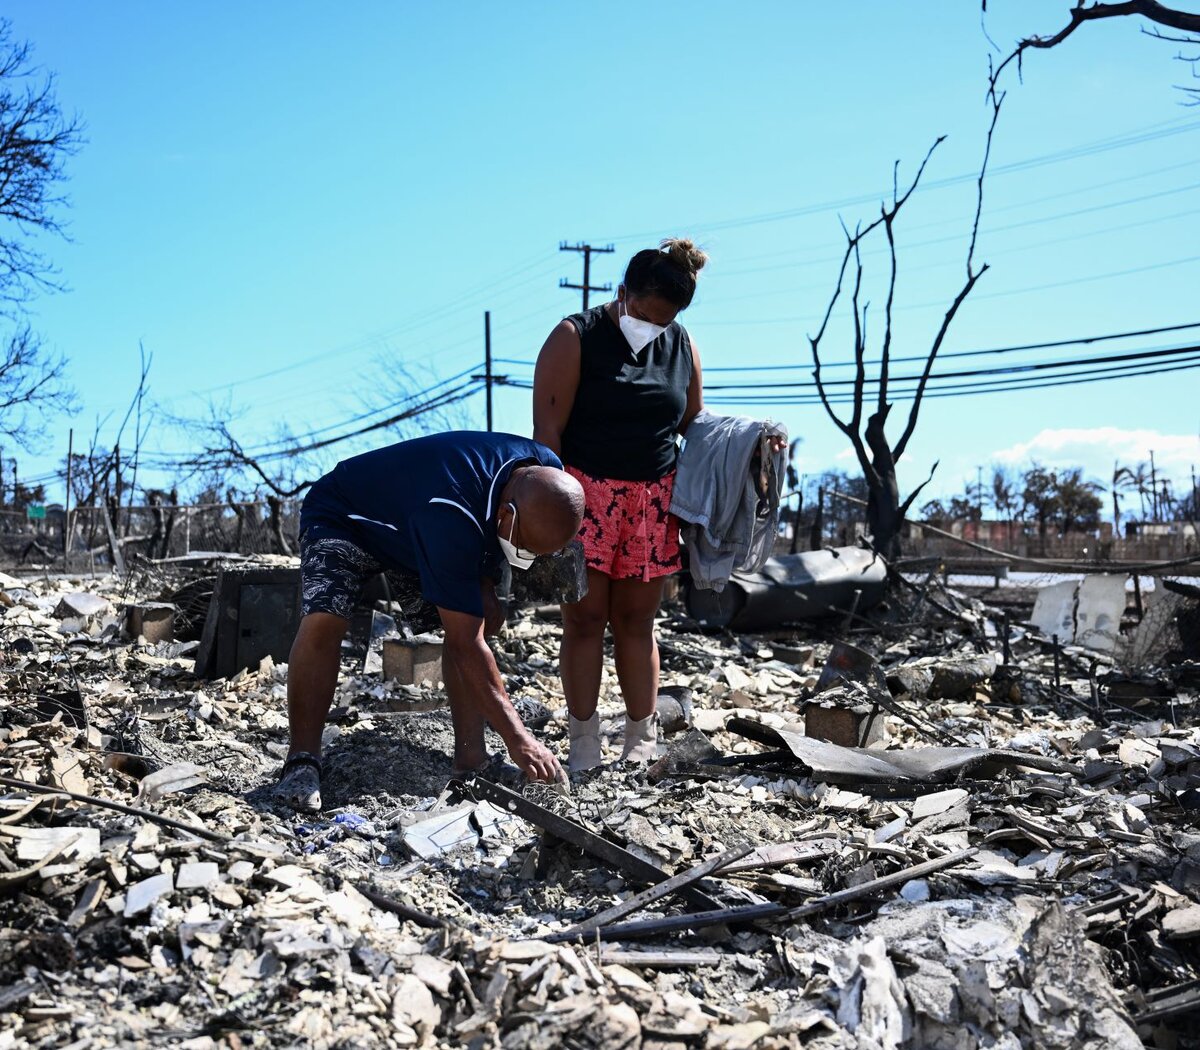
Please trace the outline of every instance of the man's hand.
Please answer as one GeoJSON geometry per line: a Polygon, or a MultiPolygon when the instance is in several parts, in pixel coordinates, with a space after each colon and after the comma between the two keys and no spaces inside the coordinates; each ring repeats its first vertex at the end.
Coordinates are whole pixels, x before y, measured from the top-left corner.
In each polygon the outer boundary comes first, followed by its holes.
{"type": "Polygon", "coordinates": [[[484,610],[484,636],[491,637],[497,635],[505,623],[505,611],[496,596],[494,582],[485,578],[482,583],[481,593],[484,610]]]}
{"type": "Polygon", "coordinates": [[[552,752],[525,730],[508,744],[508,751],[513,761],[524,773],[529,780],[550,783],[566,781],[566,777],[557,759],[552,752]]]}

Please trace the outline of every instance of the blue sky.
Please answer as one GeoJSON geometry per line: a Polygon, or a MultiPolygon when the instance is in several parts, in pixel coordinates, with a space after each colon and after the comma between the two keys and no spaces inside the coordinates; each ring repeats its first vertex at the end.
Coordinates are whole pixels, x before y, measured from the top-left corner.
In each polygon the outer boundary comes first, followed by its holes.
{"type": "MultiPolygon", "coordinates": [[[[984,94],[987,52],[977,4],[652,3],[556,4],[85,3],[14,0],[5,12],[57,79],[60,101],[85,119],[88,144],[70,163],[70,242],[48,245],[70,291],[36,300],[32,319],[50,346],[66,355],[83,406],[75,419],[55,421],[43,455],[20,455],[24,478],[54,470],[73,424],[78,439],[127,403],[137,377],[139,339],[154,356],[150,393],[163,415],[147,446],[161,457],[189,452],[195,440],[164,417],[204,417],[210,402],[233,411],[235,432],[247,446],[340,423],[413,390],[456,374],[482,361],[483,310],[491,309],[496,356],[530,362],[553,324],[579,303],[557,280],[580,280],[579,257],[557,251],[560,240],[616,244],[616,254],[597,258],[592,279],[615,282],[628,255],[666,235],[691,234],[713,255],[686,321],[713,382],[807,382],[811,367],[807,344],[830,294],[842,243],[839,222],[873,217],[896,158],[911,172],[937,134],[948,135],[897,229],[901,259],[894,352],[921,354],[960,283],[974,188],[960,177],[978,167],[988,115],[984,94]],[[732,376],[714,369],[749,365],[797,365],[795,372],[732,376]]],[[[996,136],[978,257],[991,263],[944,348],[959,351],[1200,321],[1200,110],[1182,107],[1175,47],[1142,36],[1132,20],[1086,26],[1059,49],[1028,57],[1023,85],[1013,81],[996,136]]],[[[1082,463],[1097,479],[1154,449],[1159,466],[1183,482],[1200,453],[1197,372],[1184,372],[1081,386],[928,401],[900,474],[906,488],[942,461],[930,494],[958,491],[982,463],[1082,463]]],[[[851,468],[843,438],[818,407],[754,403],[721,408],[784,419],[801,438],[800,469],[851,468]]],[[[1060,27],[1068,3],[993,0],[987,28],[998,43],[1060,27]]],[[[529,432],[528,391],[498,392],[497,429],[529,432]]],[[[482,395],[455,406],[455,425],[483,426],[482,395]]],[[[849,359],[848,328],[834,324],[827,361],[849,359]]],[[[377,435],[330,450],[318,467],[387,439],[377,435]]],[[[867,289],[880,305],[880,255],[867,255],[867,289]]],[[[1119,345],[1168,346],[1195,340],[1196,330],[1119,345]]],[[[1101,351],[1071,348],[1027,354],[1029,361],[1101,351]]],[[[507,375],[529,377],[531,368],[505,364],[507,375]]]]}

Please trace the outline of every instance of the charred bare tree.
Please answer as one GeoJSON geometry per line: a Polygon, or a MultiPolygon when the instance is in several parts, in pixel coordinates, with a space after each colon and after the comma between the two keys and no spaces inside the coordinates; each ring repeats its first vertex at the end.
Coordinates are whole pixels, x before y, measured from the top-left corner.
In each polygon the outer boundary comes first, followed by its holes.
{"type": "MultiPolygon", "coordinates": [[[[53,76],[42,76],[33,64],[30,45],[13,39],[10,22],[0,18],[0,312],[12,318],[36,292],[58,289],[54,269],[36,245],[44,234],[64,234],[55,216],[65,200],[55,192],[65,177],[64,162],[82,143],[79,120],[63,116],[56,98],[53,76]]],[[[42,421],[47,413],[72,408],[73,396],[63,377],[64,359],[48,353],[27,325],[19,324],[7,338],[0,370],[0,432],[27,449],[42,435],[42,421]]]]}
{"type": "Polygon", "coordinates": [[[229,507],[234,513],[237,521],[235,534],[232,547],[233,551],[240,552],[242,548],[242,543],[245,529],[246,511],[245,504],[239,500],[235,491],[231,487],[226,494],[229,507]]]}
{"type": "Polygon", "coordinates": [[[76,396],[64,380],[65,361],[62,357],[48,353],[28,326],[23,326],[9,337],[0,360],[0,435],[11,439],[22,448],[30,450],[44,434],[43,420],[49,413],[73,410],[76,396]]]}
{"type": "MultiPolygon", "coordinates": [[[[1035,35],[1023,38],[996,68],[993,84],[1007,66],[1014,63],[1020,76],[1024,54],[1028,51],[1054,48],[1066,40],[1086,23],[1115,18],[1135,18],[1151,24],[1151,28],[1142,27],[1144,33],[1161,40],[1185,45],[1198,49],[1196,54],[1177,53],[1176,59],[1190,67],[1190,75],[1195,79],[1200,78],[1200,13],[1187,12],[1150,0],[1127,0],[1115,3],[1077,1],[1069,10],[1067,23],[1054,33],[1047,35],[1035,35]],[[1175,31],[1168,34],[1163,29],[1175,31]]],[[[1191,104],[1200,105],[1200,87],[1179,85],[1179,89],[1191,96],[1191,104]]],[[[983,14],[987,13],[987,0],[982,0],[983,14]]]]}
{"type": "Polygon", "coordinates": [[[168,555],[171,536],[174,528],[179,494],[173,489],[169,493],[161,489],[148,489],[145,493],[146,502],[151,511],[153,524],[152,531],[147,541],[148,556],[152,558],[164,558],[168,555]]]}
{"type": "Polygon", "coordinates": [[[931,146],[908,187],[901,193],[898,186],[899,162],[894,166],[891,202],[881,205],[880,215],[869,224],[857,226],[853,233],[843,226],[847,242],[835,286],[817,335],[809,337],[814,365],[814,377],[822,403],[828,415],[850,441],[868,486],[867,526],[874,548],[886,558],[897,556],[904,517],[937,468],[936,461],[927,479],[901,500],[896,468],[915,430],[923,399],[939,352],[958,311],[988,267],[986,263],[976,266],[975,257],[982,208],[984,183],[993,138],[1004,96],[996,90],[994,76],[988,95],[992,113],[976,187],[976,204],[966,257],[964,281],[946,311],[932,342],[914,392],[905,428],[895,444],[888,439],[885,429],[892,406],[889,400],[890,356],[894,333],[893,312],[898,267],[895,226],[899,214],[919,184],[928,162],[946,136],[939,137],[931,146]],[[820,348],[836,306],[845,289],[853,263],[851,303],[855,368],[850,418],[845,420],[835,412],[822,377],[820,348]],[[860,303],[864,273],[862,246],[870,238],[886,238],[889,264],[878,375],[872,382],[876,387],[874,405],[867,409],[868,383],[866,363],[869,303],[860,303]]]}
{"type": "Polygon", "coordinates": [[[283,502],[277,495],[267,495],[267,501],[269,512],[270,531],[279,554],[289,555],[293,554],[292,546],[285,535],[283,529],[283,502]]]}

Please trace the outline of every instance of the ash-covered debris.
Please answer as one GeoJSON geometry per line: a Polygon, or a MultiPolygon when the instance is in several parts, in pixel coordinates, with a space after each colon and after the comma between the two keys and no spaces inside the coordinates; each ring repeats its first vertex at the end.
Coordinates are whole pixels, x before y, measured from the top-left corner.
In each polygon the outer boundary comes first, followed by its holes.
{"type": "MultiPolygon", "coordinates": [[[[205,576],[167,580],[0,579],[0,1047],[222,1046],[708,1047],[1200,1047],[1200,667],[1191,662],[1196,598],[1175,592],[1147,627],[1104,648],[1064,644],[947,590],[899,591],[865,621],[761,636],[700,634],[678,616],[659,629],[665,703],[661,760],[649,768],[618,764],[623,708],[609,662],[600,702],[608,766],[578,777],[569,797],[529,786],[512,808],[499,788],[449,782],[451,727],[435,683],[382,682],[349,647],[326,736],[325,811],[311,818],[274,808],[267,790],[286,751],[286,666],[270,662],[221,680],[195,678],[193,668],[205,576]],[[128,605],[175,604],[173,640],[130,639],[128,605]],[[862,653],[864,672],[822,676],[835,641],[862,653]],[[864,749],[822,737],[826,711],[843,711],[864,749]]],[[[559,627],[553,617],[524,612],[495,644],[510,692],[543,739],[565,752],[565,713],[557,671],[559,627]]]]}

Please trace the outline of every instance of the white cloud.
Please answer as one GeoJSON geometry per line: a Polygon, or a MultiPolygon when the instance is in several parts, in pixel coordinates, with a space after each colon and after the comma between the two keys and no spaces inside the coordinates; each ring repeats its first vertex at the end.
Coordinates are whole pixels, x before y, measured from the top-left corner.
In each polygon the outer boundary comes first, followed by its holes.
{"type": "Polygon", "coordinates": [[[1107,427],[1044,429],[1031,439],[993,453],[993,458],[1000,463],[1023,464],[1033,460],[1049,465],[1083,466],[1093,472],[1111,471],[1113,462],[1129,465],[1148,460],[1152,449],[1157,468],[1166,474],[1188,475],[1193,464],[1200,466],[1200,435],[1166,434],[1150,429],[1128,429],[1107,427]]]}
{"type": "Polygon", "coordinates": [[[856,453],[853,447],[847,447],[841,451],[834,457],[836,461],[842,462],[850,460],[856,460],[856,453]]]}

